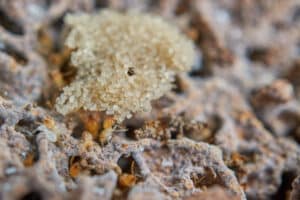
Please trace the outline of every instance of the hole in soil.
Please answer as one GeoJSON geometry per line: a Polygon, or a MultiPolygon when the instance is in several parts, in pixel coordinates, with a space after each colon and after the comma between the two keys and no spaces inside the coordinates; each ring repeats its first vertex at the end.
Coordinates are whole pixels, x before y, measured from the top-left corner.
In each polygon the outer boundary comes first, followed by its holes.
{"type": "Polygon", "coordinates": [[[181,79],[179,78],[181,77],[175,76],[175,79],[173,83],[174,87],[172,90],[174,92],[178,94],[183,94],[184,92],[184,85],[181,79]]]}
{"type": "Polygon", "coordinates": [[[46,7],[44,8],[49,8],[50,7],[52,3],[51,0],[45,0],[44,6],[46,7]]]}
{"type": "Polygon", "coordinates": [[[189,73],[189,76],[194,77],[199,77],[203,76],[204,65],[203,61],[204,62],[203,56],[200,50],[198,49],[196,49],[196,57],[193,65],[189,73]]]}
{"type": "Polygon", "coordinates": [[[73,130],[72,132],[72,136],[77,139],[80,139],[82,135],[82,134],[84,131],[85,130],[84,127],[83,123],[79,123],[81,124],[76,125],[73,130]]]}
{"type": "Polygon", "coordinates": [[[256,157],[257,155],[259,153],[253,150],[252,151],[250,150],[240,150],[240,154],[244,159],[246,164],[247,163],[253,163],[256,161],[256,157]]]}
{"type": "Polygon", "coordinates": [[[126,132],[126,136],[131,139],[135,139],[135,135],[134,131],[138,129],[138,127],[129,125],[127,126],[126,127],[127,131],[126,132]]]}
{"type": "Polygon", "coordinates": [[[223,124],[224,123],[222,118],[219,116],[215,114],[208,116],[206,123],[207,129],[208,131],[209,129],[209,134],[207,134],[206,139],[207,142],[212,143],[214,142],[214,139],[217,132],[222,128],[223,124]]]}
{"type": "Polygon", "coordinates": [[[57,19],[51,24],[54,29],[60,31],[60,33],[63,29],[64,24],[64,20],[65,14],[62,15],[64,16],[62,16],[57,19]]]}
{"type": "Polygon", "coordinates": [[[300,20],[300,6],[297,7],[296,6],[292,15],[292,21],[296,22],[296,21],[300,20]]]}
{"type": "Polygon", "coordinates": [[[1,116],[0,119],[0,128],[5,122],[5,121],[1,116]]]}
{"type": "Polygon", "coordinates": [[[80,156],[72,156],[70,157],[69,158],[69,168],[75,163],[80,162],[81,158],[80,156]]]}
{"type": "Polygon", "coordinates": [[[9,55],[15,59],[15,61],[21,65],[26,65],[28,62],[28,60],[24,54],[16,49],[16,48],[11,45],[7,43],[1,43],[0,46],[0,51],[1,51],[9,55]]]}
{"type": "Polygon", "coordinates": [[[210,187],[214,185],[219,185],[223,186],[222,181],[218,175],[216,174],[214,170],[208,167],[205,167],[204,172],[203,174],[193,173],[190,174],[190,177],[193,182],[195,187],[199,188],[206,187],[210,187]]]}
{"type": "MultiPolygon", "coordinates": [[[[296,60],[290,65],[290,66],[286,74],[283,78],[284,78],[288,79],[296,88],[298,84],[299,86],[300,84],[300,78],[299,80],[300,74],[300,59],[296,60]]],[[[300,40],[298,46],[299,50],[299,56],[300,54],[300,40]]]]}
{"type": "Polygon", "coordinates": [[[194,124],[189,126],[187,129],[187,131],[185,133],[187,137],[193,140],[198,141],[204,141],[208,143],[213,143],[214,139],[214,134],[212,130],[208,126],[208,124],[204,123],[202,123],[198,122],[194,124]]]}
{"type": "Polygon", "coordinates": [[[77,68],[76,68],[70,64],[70,59],[67,59],[62,65],[60,69],[61,74],[63,75],[63,79],[65,80],[67,84],[70,84],[74,79],[77,73],[77,68]]]}
{"type": "Polygon", "coordinates": [[[131,139],[136,139],[136,137],[134,131],[140,129],[144,126],[145,122],[143,119],[136,119],[133,118],[125,120],[124,124],[126,128],[127,132],[126,130],[126,136],[131,139]]]}
{"type": "Polygon", "coordinates": [[[253,62],[257,62],[262,63],[266,65],[270,65],[274,59],[276,55],[276,51],[275,50],[271,48],[259,47],[249,47],[247,50],[246,55],[250,61],[251,60],[253,62]]]}
{"type": "Polygon", "coordinates": [[[221,117],[217,115],[211,115],[209,118],[207,123],[208,123],[209,128],[211,128],[213,133],[216,133],[222,126],[223,125],[223,121],[221,117]]]}
{"type": "Polygon", "coordinates": [[[15,126],[15,130],[24,134],[27,136],[33,136],[34,132],[33,134],[34,130],[39,126],[30,119],[22,119],[20,120],[19,120],[17,124],[15,126]]]}
{"type": "Polygon", "coordinates": [[[296,141],[297,142],[300,144],[300,124],[299,127],[295,129],[293,133],[291,134],[292,136],[296,141]]]}
{"type": "Polygon", "coordinates": [[[41,194],[38,192],[36,191],[32,191],[22,197],[20,200],[41,200],[43,199],[41,194]]]}
{"type": "Polygon", "coordinates": [[[95,3],[95,7],[98,8],[105,8],[109,6],[108,1],[106,0],[96,0],[95,3]]]}
{"type": "Polygon", "coordinates": [[[38,131],[36,130],[38,126],[38,125],[31,120],[29,119],[21,119],[15,126],[15,131],[22,133],[26,138],[27,140],[31,145],[31,152],[33,156],[33,162],[37,162],[39,159],[38,146],[36,142],[36,138],[35,135],[38,134],[38,131]]]}
{"type": "Polygon", "coordinates": [[[189,11],[190,1],[188,0],[184,1],[179,1],[179,2],[176,8],[175,12],[176,16],[179,16],[184,14],[189,11]]]}
{"type": "Polygon", "coordinates": [[[174,103],[174,100],[166,96],[162,96],[162,97],[157,100],[156,100],[152,102],[152,106],[156,108],[157,109],[161,109],[169,107],[174,103]]]}
{"type": "Polygon", "coordinates": [[[300,122],[300,116],[295,112],[291,110],[285,110],[287,111],[283,111],[279,114],[278,118],[281,122],[283,124],[288,127],[288,132],[291,132],[297,128],[300,122]]]}
{"type": "Polygon", "coordinates": [[[202,65],[205,66],[198,70],[191,70],[193,71],[189,72],[189,76],[194,77],[200,77],[204,78],[209,77],[213,75],[212,68],[209,67],[204,64],[202,65]]]}
{"type": "Polygon", "coordinates": [[[135,174],[139,172],[138,166],[137,164],[131,155],[122,155],[119,159],[117,163],[120,168],[121,168],[123,174],[124,173],[131,174],[135,174]]]}
{"type": "Polygon", "coordinates": [[[133,158],[131,157],[133,156],[122,155],[119,159],[117,163],[118,163],[119,167],[122,169],[122,173],[131,173],[131,166],[133,162],[135,162],[133,158]]]}
{"type": "Polygon", "coordinates": [[[24,33],[23,27],[17,22],[9,16],[1,9],[0,10],[0,25],[4,27],[5,29],[14,34],[19,35],[23,35],[24,33]]]}
{"type": "Polygon", "coordinates": [[[289,193],[292,189],[292,183],[295,178],[296,178],[296,174],[295,172],[287,171],[289,172],[285,172],[282,174],[281,181],[282,181],[280,186],[277,191],[271,198],[271,199],[276,200],[288,199],[288,195],[289,193]]]}

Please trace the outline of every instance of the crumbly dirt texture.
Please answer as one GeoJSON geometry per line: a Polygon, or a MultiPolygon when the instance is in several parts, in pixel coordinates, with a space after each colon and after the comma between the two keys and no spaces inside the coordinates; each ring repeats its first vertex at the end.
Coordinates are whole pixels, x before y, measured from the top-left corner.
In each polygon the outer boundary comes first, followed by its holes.
{"type": "MultiPolygon", "coordinates": [[[[300,2],[296,0],[200,0],[157,0],[58,0],[54,1],[34,0],[5,0],[0,2],[0,199],[7,200],[93,199],[156,200],[182,199],[186,200],[219,199],[300,200],[300,9],[300,2]],[[63,117],[55,108],[55,102],[65,87],[80,79],[78,74],[82,73],[72,61],[71,55],[77,49],[70,49],[64,45],[71,30],[64,20],[65,16],[76,13],[98,13],[107,9],[123,13],[129,12],[149,16],[158,16],[173,26],[193,42],[196,54],[196,59],[188,72],[177,73],[172,82],[174,88],[159,98],[151,101],[152,111],[133,114],[131,118],[118,123],[111,116],[104,112],[78,110],[63,117]]],[[[128,65],[123,71],[130,74],[142,73],[141,69],[132,69],[128,65]]],[[[140,59],[148,60],[147,54],[136,51],[140,59]]],[[[107,15],[107,20],[116,20],[114,16],[107,15]]],[[[136,96],[131,102],[139,102],[136,96]]],[[[165,67],[186,67],[177,65],[165,67]]],[[[130,94],[130,90],[121,95],[130,94]]]]}

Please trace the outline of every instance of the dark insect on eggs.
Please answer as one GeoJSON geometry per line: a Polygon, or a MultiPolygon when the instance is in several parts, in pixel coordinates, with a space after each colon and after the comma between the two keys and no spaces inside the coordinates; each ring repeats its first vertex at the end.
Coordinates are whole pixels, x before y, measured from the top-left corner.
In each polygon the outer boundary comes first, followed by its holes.
{"type": "Polygon", "coordinates": [[[130,76],[134,75],[135,74],[133,66],[132,68],[131,66],[128,70],[127,74],[130,76]]]}

